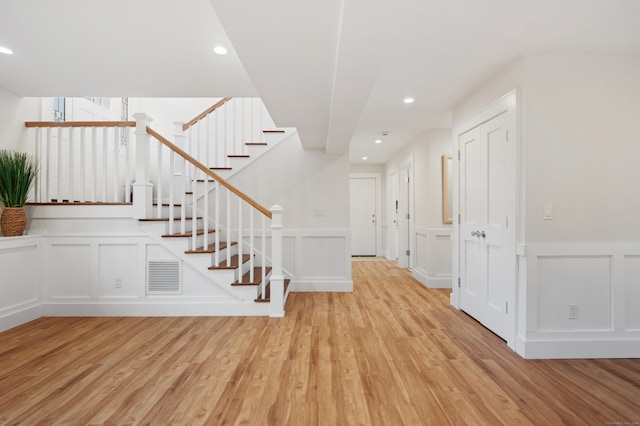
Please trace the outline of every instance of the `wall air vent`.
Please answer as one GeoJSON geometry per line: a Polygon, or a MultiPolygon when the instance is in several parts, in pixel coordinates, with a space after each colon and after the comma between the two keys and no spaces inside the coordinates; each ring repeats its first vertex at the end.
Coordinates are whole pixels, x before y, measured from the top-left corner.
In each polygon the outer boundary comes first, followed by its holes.
{"type": "Polygon", "coordinates": [[[181,294],[181,270],[179,261],[169,260],[148,260],[147,287],[147,295],[160,295],[181,294]]]}

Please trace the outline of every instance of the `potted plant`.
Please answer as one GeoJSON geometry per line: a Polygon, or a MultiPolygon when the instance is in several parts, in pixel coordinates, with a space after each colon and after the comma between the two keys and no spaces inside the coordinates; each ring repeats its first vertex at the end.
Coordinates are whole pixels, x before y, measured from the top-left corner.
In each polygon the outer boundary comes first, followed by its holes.
{"type": "Polygon", "coordinates": [[[24,153],[6,150],[0,150],[0,203],[4,205],[0,219],[0,228],[4,236],[21,236],[26,228],[26,215],[24,211],[24,207],[31,187],[37,175],[37,165],[34,159],[24,153]]]}

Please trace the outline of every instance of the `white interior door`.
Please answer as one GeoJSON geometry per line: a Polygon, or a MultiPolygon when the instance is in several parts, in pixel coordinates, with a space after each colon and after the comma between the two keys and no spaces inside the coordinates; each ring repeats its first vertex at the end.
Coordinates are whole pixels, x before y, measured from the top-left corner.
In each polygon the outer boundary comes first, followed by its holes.
{"type": "Polygon", "coordinates": [[[508,113],[504,113],[459,136],[460,161],[459,172],[460,191],[459,198],[460,228],[460,307],[502,338],[507,339],[511,320],[508,316],[508,303],[515,286],[515,235],[513,223],[509,229],[510,206],[515,196],[514,174],[515,153],[514,144],[509,142],[508,136],[513,117],[508,113]]]}
{"type": "Polygon", "coordinates": [[[399,170],[398,189],[398,212],[397,216],[398,226],[398,265],[402,268],[410,268],[410,251],[411,241],[410,234],[411,230],[410,223],[410,167],[399,170]]]}
{"type": "Polygon", "coordinates": [[[376,213],[376,178],[350,178],[350,206],[351,218],[350,222],[351,230],[351,253],[355,256],[376,256],[376,251],[377,238],[376,225],[377,220],[376,213]]]}
{"type": "Polygon", "coordinates": [[[390,184],[390,192],[391,206],[390,215],[393,219],[390,232],[390,258],[397,260],[398,258],[398,250],[399,216],[398,182],[398,172],[391,173],[390,184]]]}

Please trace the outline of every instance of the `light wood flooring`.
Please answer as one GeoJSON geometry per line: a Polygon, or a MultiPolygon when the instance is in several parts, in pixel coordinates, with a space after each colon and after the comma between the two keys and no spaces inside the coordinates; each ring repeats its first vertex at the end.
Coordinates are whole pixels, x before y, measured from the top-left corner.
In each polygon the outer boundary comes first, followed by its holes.
{"type": "Polygon", "coordinates": [[[43,318],[0,334],[0,424],[85,424],[330,425],[579,425],[638,424],[640,420],[640,360],[524,360],[507,348],[505,343],[463,313],[449,307],[448,291],[426,289],[407,273],[388,262],[357,262],[353,262],[354,293],[291,293],[285,319],[233,317],[131,318],[43,318]]]}

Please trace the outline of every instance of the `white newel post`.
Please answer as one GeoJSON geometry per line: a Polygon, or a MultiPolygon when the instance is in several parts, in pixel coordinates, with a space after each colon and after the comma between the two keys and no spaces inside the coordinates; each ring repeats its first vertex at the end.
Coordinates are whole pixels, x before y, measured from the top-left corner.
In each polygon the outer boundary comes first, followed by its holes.
{"type": "Polygon", "coordinates": [[[284,317],[284,281],[282,265],[282,218],[283,208],[277,205],[270,207],[272,215],[271,231],[272,241],[272,267],[270,283],[270,308],[269,317],[284,317]]]}
{"type": "Polygon", "coordinates": [[[153,119],[144,113],[135,113],[133,115],[136,121],[136,181],[132,184],[133,190],[133,218],[140,219],[148,218],[152,216],[153,190],[153,186],[150,180],[150,136],[147,132],[147,128],[153,119]]]}

